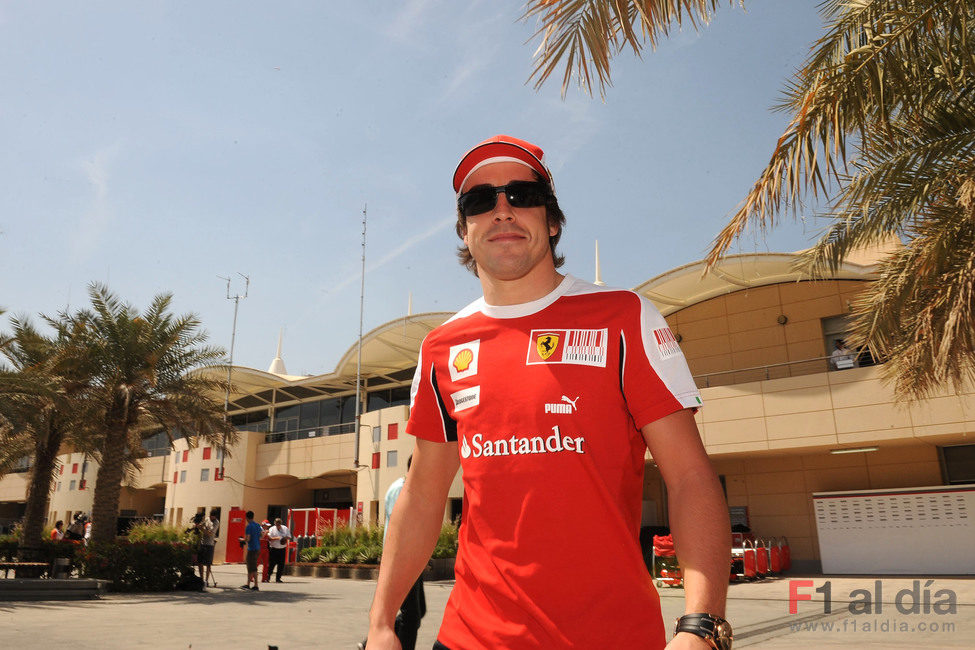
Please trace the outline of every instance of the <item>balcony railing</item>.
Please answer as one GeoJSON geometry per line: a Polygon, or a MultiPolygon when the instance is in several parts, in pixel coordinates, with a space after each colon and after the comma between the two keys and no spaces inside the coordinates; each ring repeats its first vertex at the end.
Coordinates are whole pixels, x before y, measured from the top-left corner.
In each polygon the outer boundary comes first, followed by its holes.
{"type": "MultiPolygon", "coordinates": [[[[836,370],[831,366],[829,357],[818,357],[809,359],[745,368],[693,375],[697,388],[703,388],[732,385],[750,382],[799,376],[833,371],[842,373],[842,370],[836,370]]],[[[862,355],[857,361],[857,366],[877,365],[880,363],[862,355]]]]}
{"type": "Polygon", "coordinates": [[[327,426],[301,429],[293,431],[269,433],[265,435],[265,443],[273,443],[282,442],[288,440],[302,440],[312,438],[331,436],[352,433],[355,431],[355,422],[350,423],[344,423],[327,426]]]}

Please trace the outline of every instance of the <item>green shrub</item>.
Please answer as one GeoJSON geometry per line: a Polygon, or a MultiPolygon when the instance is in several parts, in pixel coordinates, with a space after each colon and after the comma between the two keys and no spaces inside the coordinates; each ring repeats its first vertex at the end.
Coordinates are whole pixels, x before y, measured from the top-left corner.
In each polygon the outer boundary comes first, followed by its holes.
{"type": "Polygon", "coordinates": [[[322,547],[310,547],[301,550],[298,555],[299,562],[317,562],[322,553],[323,549],[322,547]]]}
{"type": "Polygon", "coordinates": [[[192,545],[196,542],[195,537],[187,531],[187,527],[181,526],[175,526],[153,521],[145,521],[133,524],[129,530],[127,536],[129,542],[180,543],[192,545]]]}
{"type": "Polygon", "coordinates": [[[112,543],[92,543],[80,552],[82,574],[89,577],[111,580],[111,591],[174,591],[182,579],[193,573],[192,563],[193,548],[187,544],[178,542],[120,541],[112,543]]]}
{"type": "MultiPolygon", "coordinates": [[[[326,531],[320,538],[319,546],[303,549],[299,555],[301,561],[332,563],[363,564],[374,564],[379,562],[382,554],[383,528],[377,525],[376,527],[338,528],[332,531],[326,531]]],[[[457,552],[459,527],[456,523],[445,523],[442,528],[433,554],[433,558],[442,558],[455,557],[457,552]]]]}
{"type": "Polygon", "coordinates": [[[436,545],[432,555],[433,558],[443,558],[456,557],[458,547],[459,527],[456,523],[448,522],[443,525],[436,545]]]}

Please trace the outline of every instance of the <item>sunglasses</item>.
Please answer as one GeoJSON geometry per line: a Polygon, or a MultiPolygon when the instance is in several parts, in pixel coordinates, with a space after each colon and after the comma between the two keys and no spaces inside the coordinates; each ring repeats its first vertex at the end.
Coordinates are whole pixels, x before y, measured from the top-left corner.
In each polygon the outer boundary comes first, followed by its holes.
{"type": "Polygon", "coordinates": [[[513,181],[503,186],[480,186],[460,195],[458,202],[458,208],[461,216],[466,218],[493,210],[497,203],[497,196],[503,192],[509,205],[516,208],[535,207],[543,206],[551,193],[549,185],[543,182],[535,181],[513,181]]]}

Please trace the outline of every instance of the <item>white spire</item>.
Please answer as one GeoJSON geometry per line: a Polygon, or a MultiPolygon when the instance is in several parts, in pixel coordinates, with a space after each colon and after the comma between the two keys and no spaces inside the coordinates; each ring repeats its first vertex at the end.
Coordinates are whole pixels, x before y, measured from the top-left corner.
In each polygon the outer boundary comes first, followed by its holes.
{"type": "Polygon", "coordinates": [[[282,351],[283,333],[283,327],[279,332],[279,337],[276,356],[271,363],[267,372],[280,375],[286,375],[287,373],[285,365],[281,356],[282,351]]]}
{"type": "Polygon", "coordinates": [[[598,286],[605,286],[605,283],[601,280],[601,275],[599,253],[599,247],[598,240],[595,240],[595,277],[594,284],[598,286]]]}
{"type": "Polygon", "coordinates": [[[408,307],[407,314],[408,316],[412,315],[413,303],[413,299],[412,292],[409,292],[408,297],[408,307]]]}

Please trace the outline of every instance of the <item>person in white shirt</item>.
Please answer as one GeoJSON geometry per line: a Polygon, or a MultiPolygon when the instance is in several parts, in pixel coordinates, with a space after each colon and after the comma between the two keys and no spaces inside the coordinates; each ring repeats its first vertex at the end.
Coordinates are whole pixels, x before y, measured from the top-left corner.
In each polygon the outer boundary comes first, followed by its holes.
{"type": "Polygon", "coordinates": [[[287,543],[292,537],[289,528],[283,524],[281,518],[276,518],[274,525],[268,530],[267,535],[269,546],[269,562],[268,577],[274,572],[275,566],[277,566],[276,582],[283,582],[282,577],[286,556],[287,543]]]}
{"type": "Polygon", "coordinates": [[[846,347],[845,342],[841,339],[835,340],[835,347],[830,356],[830,364],[834,370],[839,370],[853,368],[855,364],[854,361],[854,353],[846,347]]]}

